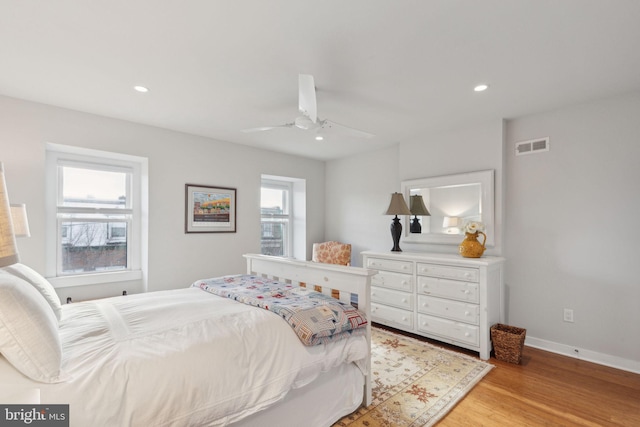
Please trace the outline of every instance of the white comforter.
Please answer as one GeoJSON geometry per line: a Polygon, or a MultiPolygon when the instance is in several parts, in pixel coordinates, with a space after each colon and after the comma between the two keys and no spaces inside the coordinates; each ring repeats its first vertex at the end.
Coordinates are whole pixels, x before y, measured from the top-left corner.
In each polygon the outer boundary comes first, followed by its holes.
{"type": "Polygon", "coordinates": [[[63,347],[63,372],[69,376],[68,382],[54,384],[34,383],[12,368],[3,357],[0,361],[0,375],[3,384],[29,384],[40,389],[42,403],[53,404],[57,403],[70,404],[71,426],[193,426],[226,425],[267,407],[281,399],[290,389],[304,386],[312,381],[321,373],[341,364],[366,358],[367,346],[365,337],[354,337],[328,344],[311,347],[303,346],[288,324],[273,313],[209,294],[197,288],[188,288],[65,305],[60,330],[63,347]]]}

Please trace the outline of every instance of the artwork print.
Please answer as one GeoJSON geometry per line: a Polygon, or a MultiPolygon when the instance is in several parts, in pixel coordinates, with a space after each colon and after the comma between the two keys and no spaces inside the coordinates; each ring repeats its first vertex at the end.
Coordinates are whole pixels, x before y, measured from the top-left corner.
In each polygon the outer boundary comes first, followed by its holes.
{"type": "Polygon", "coordinates": [[[200,185],[186,184],[186,220],[185,233],[191,233],[214,232],[236,232],[235,220],[236,189],[232,188],[204,186],[200,185]]]}

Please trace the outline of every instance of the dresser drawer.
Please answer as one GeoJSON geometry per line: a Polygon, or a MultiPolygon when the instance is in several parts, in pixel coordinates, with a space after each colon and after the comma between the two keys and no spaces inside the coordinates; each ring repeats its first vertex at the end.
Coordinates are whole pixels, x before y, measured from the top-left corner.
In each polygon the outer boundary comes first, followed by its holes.
{"type": "Polygon", "coordinates": [[[452,320],[434,317],[419,313],[417,329],[423,332],[440,336],[448,340],[452,340],[468,344],[475,346],[479,346],[479,327],[458,322],[452,320]]]}
{"type": "Polygon", "coordinates": [[[394,289],[408,292],[412,292],[414,288],[413,283],[414,280],[412,275],[406,274],[397,273],[385,271],[379,271],[376,275],[371,278],[372,285],[394,289]]]}
{"type": "Polygon", "coordinates": [[[371,301],[393,306],[413,311],[414,302],[414,294],[408,293],[372,286],[371,289],[371,301]]]}
{"type": "Polygon", "coordinates": [[[418,263],[417,266],[417,274],[423,276],[428,276],[475,282],[479,282],[479,272],[477,268],[456,267],[436,264],[418,263]]]}
{"type": "Polygon", "coordinates": [[[400,329],[407,330],[413,329],[413,312],[408,311],[372,302],[371,306],[372,320],[385,324],[389,326],[394,326],[400,329]]]}
{"type": "Polygon", "coordinates": [[[477,303],[479,302],[478,284],[476,283],[422,276],[417,277],[418,284],[417,289],[418,293],[426,295],[436,296],[477,303]]]}
{"type": "Polygon", "coordinates": [[[466,303],[439,298],[431,297],[420,295],[418,298],[418,311],[436,316],[441,316],[447,318],[477,325],[479,322],[479,305],[466,303]]]}
{"type": "Polygon", "coordinates": [[[382,270],[393,271],[402,273],[413,274],[413,263],[410,261],[393,260],[389,259],[377,258],[367,258],[367,262],[366,267],[371,268],[378,270],[382,270]]]}

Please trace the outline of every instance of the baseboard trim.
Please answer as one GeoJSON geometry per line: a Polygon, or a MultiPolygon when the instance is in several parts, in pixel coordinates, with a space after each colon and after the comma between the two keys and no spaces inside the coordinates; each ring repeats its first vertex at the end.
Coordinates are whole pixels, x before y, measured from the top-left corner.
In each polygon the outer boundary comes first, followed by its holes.
{"type": "Polygon", "coordinates": [[[639,374],[640,374],[640,361],[626,359],[611,355],[558,343],[533,337],[527,336],[525,340],[525,345],[547,351],[594,363],[639,374]]]}

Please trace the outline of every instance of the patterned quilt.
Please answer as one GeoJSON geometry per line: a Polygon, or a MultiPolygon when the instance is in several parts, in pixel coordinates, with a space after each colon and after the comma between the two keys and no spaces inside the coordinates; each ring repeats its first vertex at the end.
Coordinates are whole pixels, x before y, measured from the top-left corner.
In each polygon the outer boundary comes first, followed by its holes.
{"type": "Polygon", "coordinates": [[[352,306],[313,290],[259,277],[252,275],[233,275],[201,280],[194,282],[191,287],[198,287],[213,294],[235,300],[239,302],[268,310],[280,316],[289,324],[300,339],[305,345],[310,346],[339,339],[356,334],[364,334],[367,321],[364,314],[352,306]]]}

